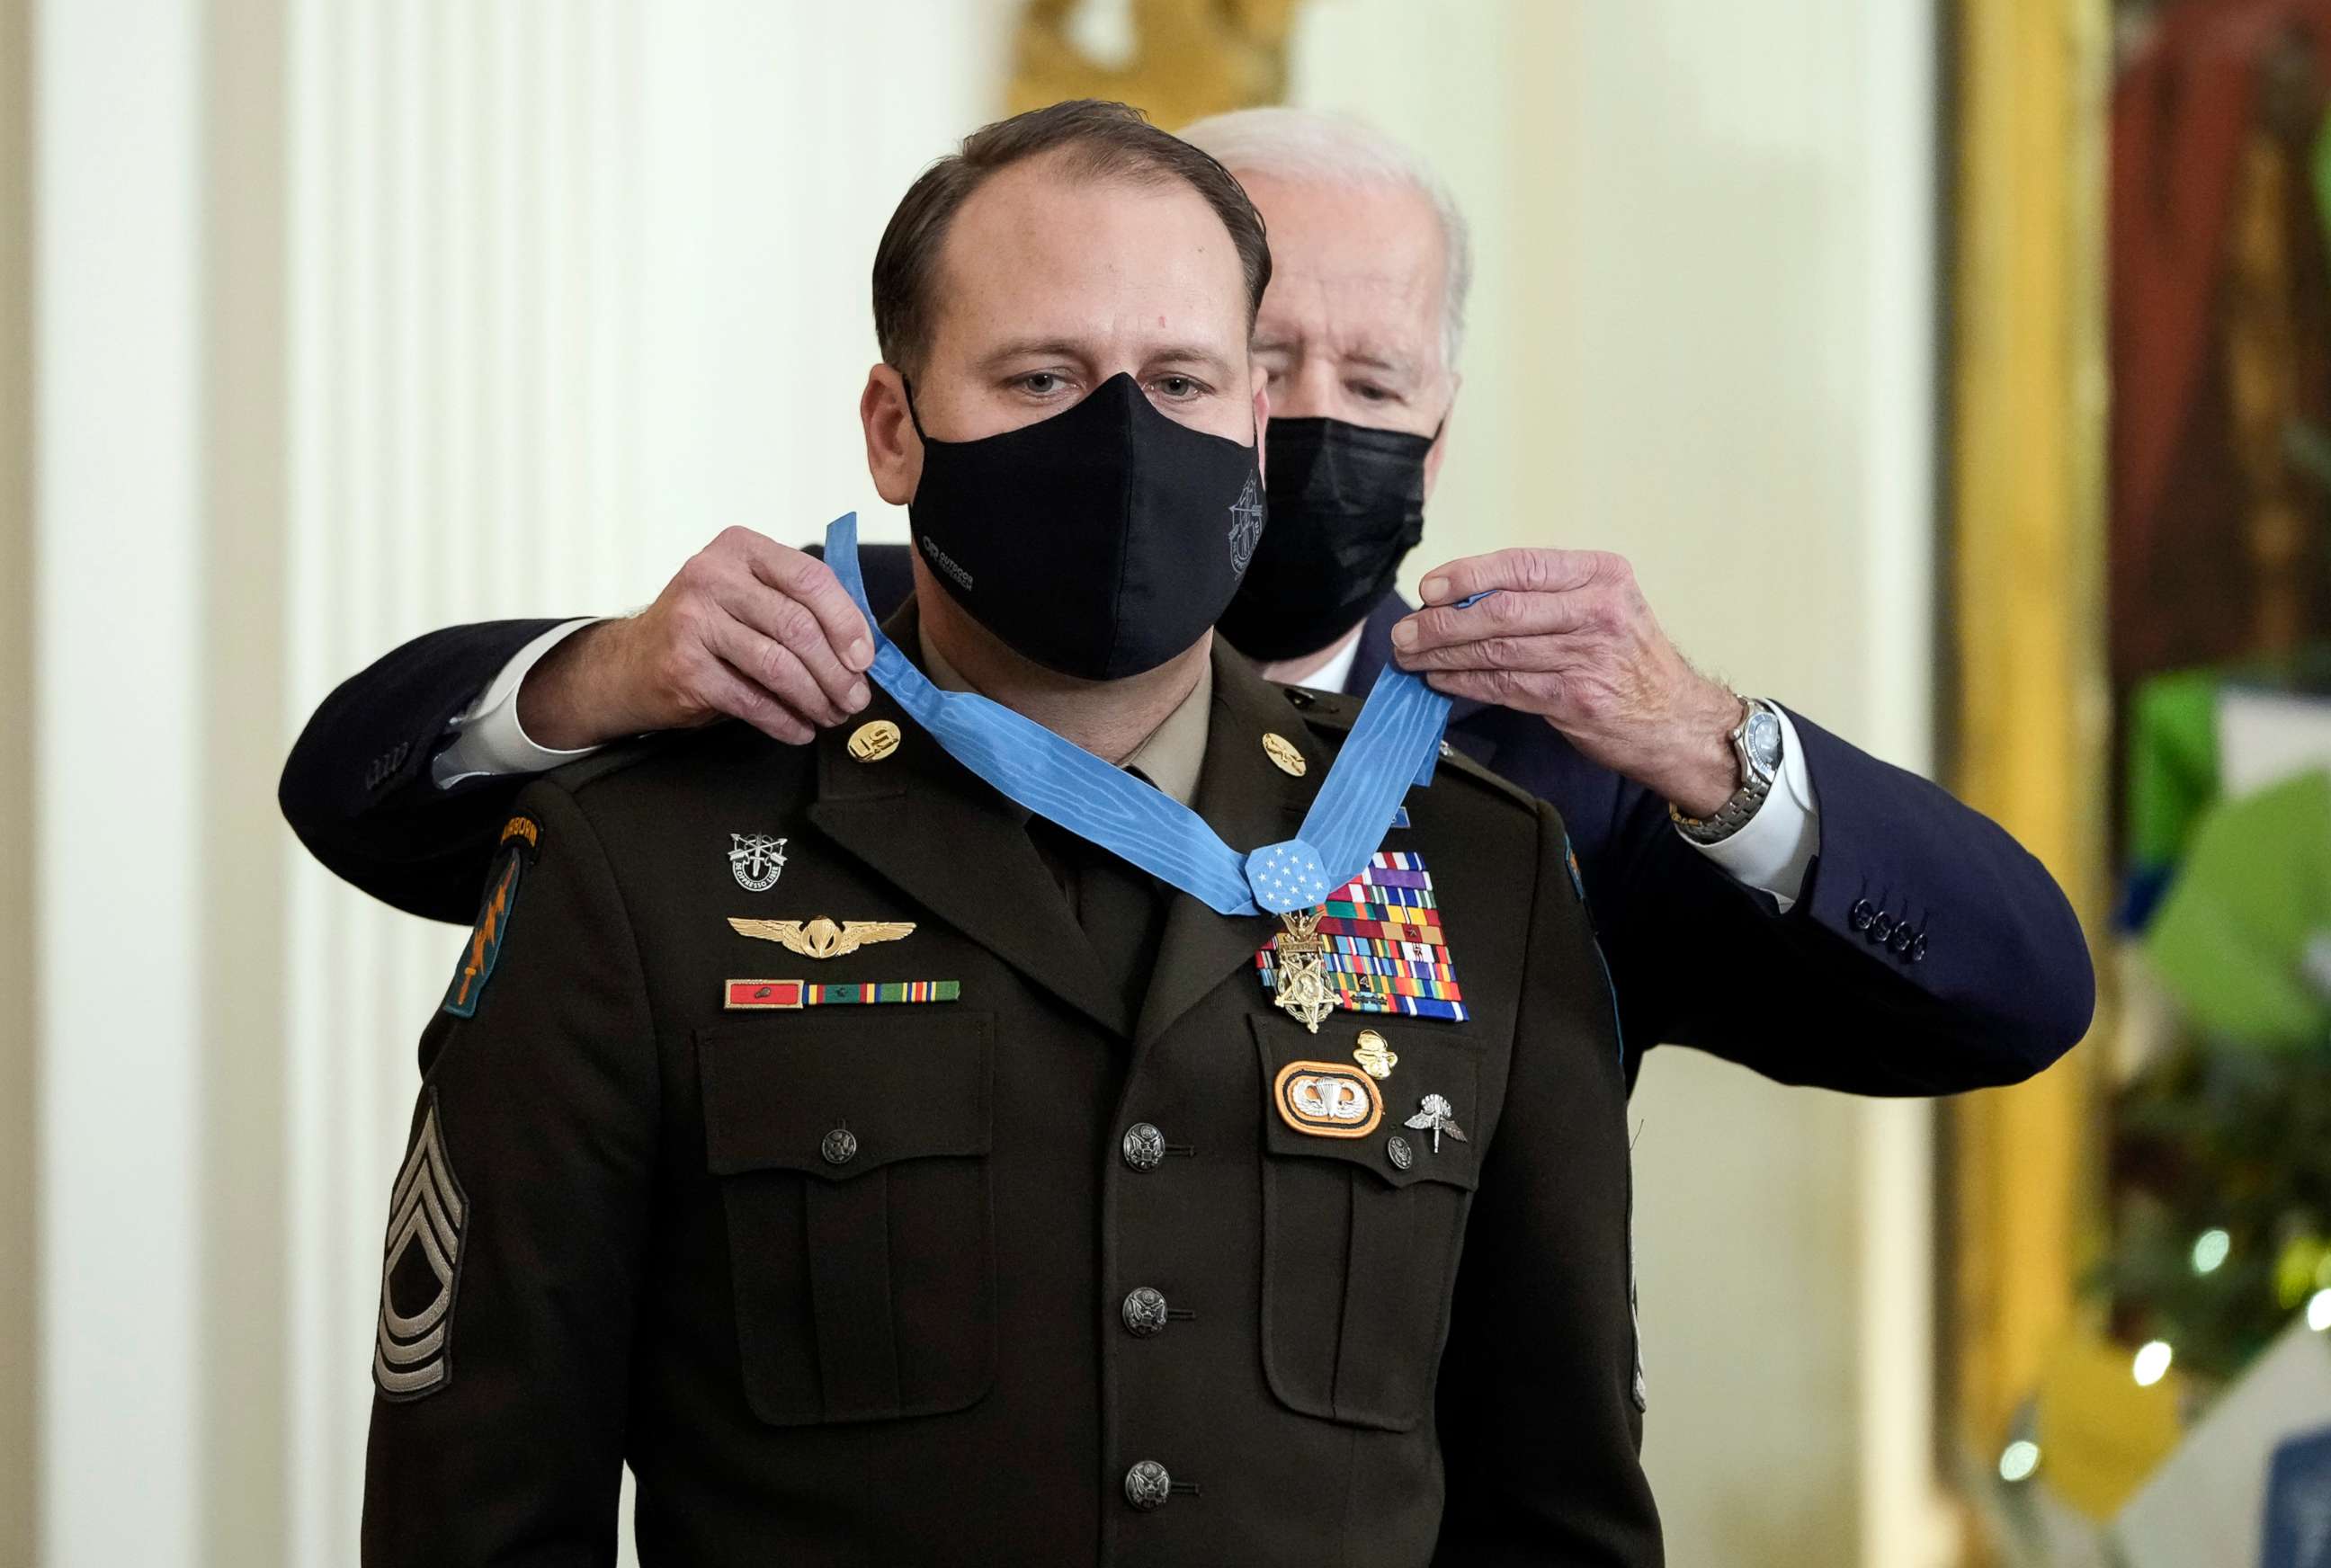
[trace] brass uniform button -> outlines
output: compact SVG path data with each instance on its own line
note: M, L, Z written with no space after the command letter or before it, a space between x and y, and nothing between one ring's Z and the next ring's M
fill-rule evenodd
M859 1150L859 1144L854 1135L845 1127L835 1127L826 1135L821 1143L821 1155L827 1163L835 1165L846 1164L854 1158Z
M900 730L894 722L883 718L862 725L850 737L847 746L851 756L863 764L882 760L896 751L900 742Z
M1271 762L1284 773L1296 777L1303 776L1308 772L1308 764L1301 753L1292 743L1276 733L1266 732L1262 737L1262 745Z

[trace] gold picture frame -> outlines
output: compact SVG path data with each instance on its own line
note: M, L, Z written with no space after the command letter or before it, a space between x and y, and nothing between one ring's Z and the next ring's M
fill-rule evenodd
M1949 781L1963 799L1997 820L2053 870L2092 934L2100 932L2107 892L2108 694L2104 603L2107 400L2106 173L2112 33L2106 0L1962 0L1952 10L1955 102L1948 287L1951 306L1948 557ZM1950 1106L1946 1151L1951 1246L1941 1278L1949 1449L1979 1460L1997 1452L2052 1352L2075 1322L2077 1280L2102 1239L2098 1055L2091 1045L2023 1086L1965 1097Z
M1099 60L1076 32L1077 0L1026 0L1016 25L1006 113L1017 113L1066 99L1091 97L1127 101L1146 110L1154 124L1174 130L1213 113L1282 101L1287 92L1289 39L1301 0L1133 0L1123 60Z

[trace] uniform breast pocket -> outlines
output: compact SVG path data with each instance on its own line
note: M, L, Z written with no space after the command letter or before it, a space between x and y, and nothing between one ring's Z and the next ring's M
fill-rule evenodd
M985 1396L994 1375L995 1288L989 1170L994 1028L992 1015L955 1010L920 1013L886 1007L829 1016L803 1014L700 1032L699 1046L709 1168L723 1187L745 1392L758 1417L779 1426L883 1420L963 1409Z
M1405 1432L1429 1416L1467 1210L1478 1180L1479 1145L1475 1133L1483 1047L1458 1039L1451 1029L1337 1015L1317 1036L1296 1032L1278 1019L1252 1019L1265 1102L1261 1354L1268 1381L1278 1400L1299 1412L1361 1427ZM1356 1047L1387 1075L1375 1079L1352 1053Z

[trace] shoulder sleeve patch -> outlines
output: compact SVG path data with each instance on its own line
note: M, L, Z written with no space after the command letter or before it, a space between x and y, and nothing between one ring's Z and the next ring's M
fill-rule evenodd
M484 893L479 913L444 997L442 1012L463 1019L473 1017L508 936L525 867L533 855L533 843L519 830L521 824L540 831L530 817L514 817L504 830L503 841Z
M373 1373L380 1395L393 1401L411 1401L439 1392L450 1383L453 1308L468 1215L467 1202L453 1173L442 1135L433 1089L424 1093L423 1122L392 1190L390 1222L385 1236Z

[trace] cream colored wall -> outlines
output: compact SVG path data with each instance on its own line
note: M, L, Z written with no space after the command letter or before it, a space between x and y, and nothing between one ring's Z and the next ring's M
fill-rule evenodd
M1781 0L1749 7L1678 0L1416 5L1403 0L1311 0L1299 37L1297 100L1366 115L1422 148L1448 177L1474 223L1479 277L1451 449L1409 582L1441 558L1520 543L1614 548L1630 557L1660 618L1689 654L1745 689L1781 698L1893 760L1918 768L1931 760L1933 7L1917 0ZM1929 1113L1782 1088L1697 1052L1654 1051L1634 1099L1642 1321L1651 1397L1645 1450L1676 1563L1911 1568L1941 1561L1949 1542L1928 1471ZM1688 984L1698 931L1672 933L1678 984Z
M30 1568L36 1528L34 1309L35 1120L32 777L30 747L20 744L0 746L0 1322L15 1327L0 1337L0 1568ZM30 261L31 203L28 0L0 0L0 732L21 738L30 728L32 668Z
M36 1345L40 1412L38 1560L62 1568L131 1563L170 1568L199 1561L202 1521L203 1247L205 881L224 873L237 847L205 839L200 761L205 551L201 488L203 345L200 31L189 10L121 0L36 0L32 15L35 221L32 228L34 471L32 759L38 1170Z
M281 755L273 746L219 742L278 734L287 682L285 435L287 337L284 160L286 0L236 0L215 13L200 43L205 186L202 299L206 327L203 368L202 508L205 569L200 611L201 843L211 848L201 892L203 1084L200 1152L199 1326L203 1447L196 1478L201 1562L214 1564L284 1562L289 1492L281 1422L290 1373L282 1353L290 1316L283 1193L295 1174L287 1165L281 966L289 938L282 889L292 853L272 799Z

